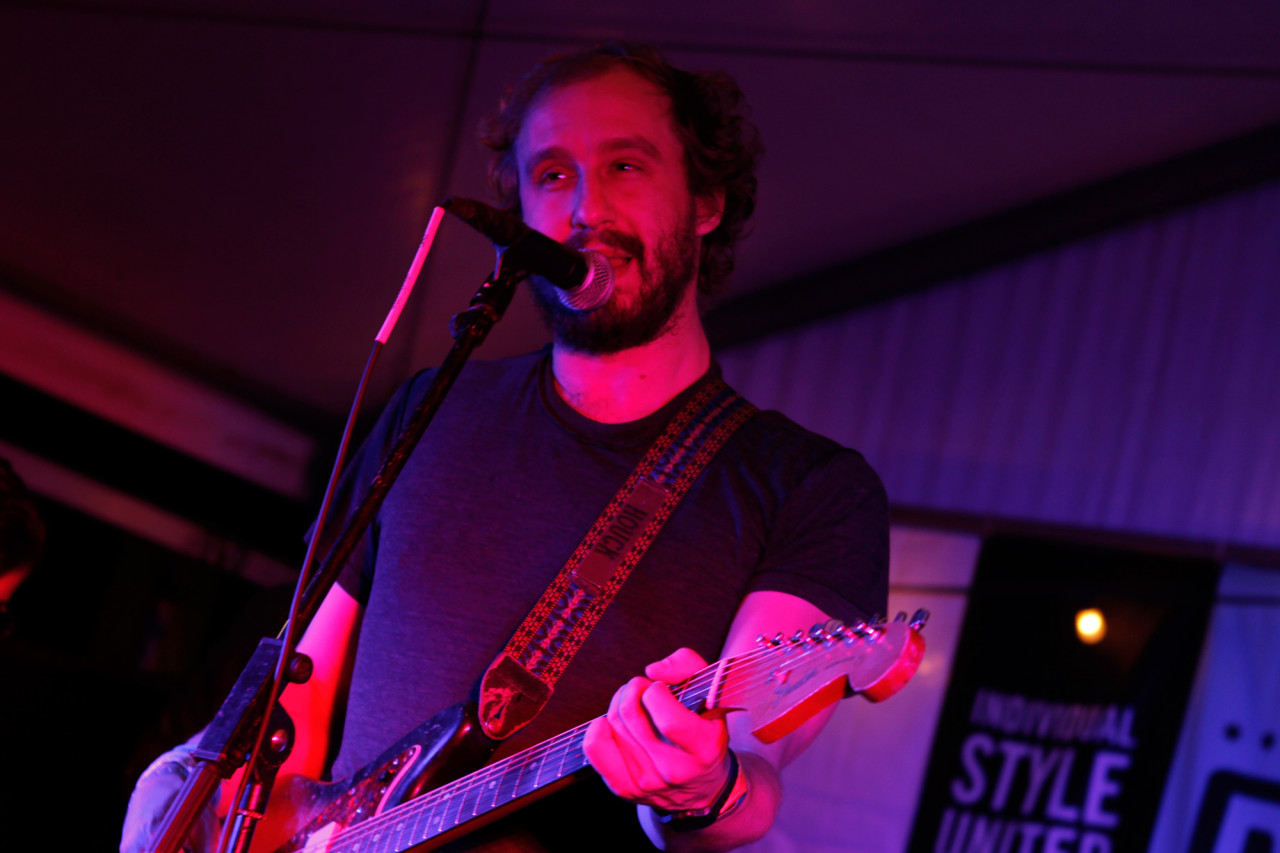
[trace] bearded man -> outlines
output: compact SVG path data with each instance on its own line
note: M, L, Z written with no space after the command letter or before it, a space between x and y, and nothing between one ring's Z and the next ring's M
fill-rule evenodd
M547 60L511 87L482 136L495 153L490 179L500 203L538 231L571 247L602 252L613 268L615 288L608 304L589 313L564 307L547 282L532 282L554 339L547 349L520 358L469 364L386 499L373 525L299 644L315 665L311 681L287 688L281 700L299 728L298 742L281 776L345 779L435 712L465 698L655 441L691 400L722 383L700 318L699 302L722 286L733 267L733 249L755 206L754 164L761 149L736 85L725 74L678 71L652 49L610 44ZM582 749L597 774L450 843L450 850L682 849L727 850L760 837L771 825L781 797L779 770L810 743L829 715L829 707L777 742L760 742L739 715L697 714L668 689L711 660L755 649L755 639L837 618L852 621L885 611L887 583L887 501L880 482L860 454L812 434L773 411L748 416L711 458L574 657L540 713L497 747L501 758L588 721ZM432 378L428 370L401 389L353 463L337 505L349 506L372 475Z

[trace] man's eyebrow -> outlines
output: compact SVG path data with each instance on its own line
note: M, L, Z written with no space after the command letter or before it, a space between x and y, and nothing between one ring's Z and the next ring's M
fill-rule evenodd
M532 153L525 161L528 167L532 168L543 162L548 160L561 158L567 155L566 150L560 146L547 146Z
M600 150L607 153L637 152L659 162L663 160L662 152L645 136L634 135L607 139L600 144ZM568 157L568 151L563 146L551 145L534 151L525 161L528 167L532 168L546 161Z
M615 153L629 151L636 151L659 162L663 159L661 152L649 139L643 136L628 136L608 139L600 145L601 149L610 153Z

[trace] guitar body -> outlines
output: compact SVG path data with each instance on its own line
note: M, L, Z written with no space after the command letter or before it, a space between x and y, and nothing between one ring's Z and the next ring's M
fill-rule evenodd
M483 734L477 719L474 703L461 703L440 712L405 736L370 763L346 779L325 783L294 777L278 794L286 797L292 817L286 832L293 833L288 841L277 849L278 853L329 849L328 841L342 831L474 771L488 761L498 744Z

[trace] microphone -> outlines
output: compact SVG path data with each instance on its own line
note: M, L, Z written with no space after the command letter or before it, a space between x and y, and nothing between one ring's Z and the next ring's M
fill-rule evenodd
M443 208L485 236L503 251L503 259L512 259L514 266L526 273L540 276L558 289L557 295L561 303L572 310L589 312L606 304L610 297L613 285L613 270L609 260L601 253L589 250L576 251L529 227L516 216L471 199L449 196L440 204Z

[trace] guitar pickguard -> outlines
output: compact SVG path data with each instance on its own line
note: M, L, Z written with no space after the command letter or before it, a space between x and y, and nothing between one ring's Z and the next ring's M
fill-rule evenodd
M473 703L462 703L442 711L415 729L359 771L346 779L328 783L318 783L296 777L287 791L298 829L276 853L286 853L301 850L323 833L332 833L335 825L340 828L350 827L475 770L491 757L498 744L484 736L477 721Z

